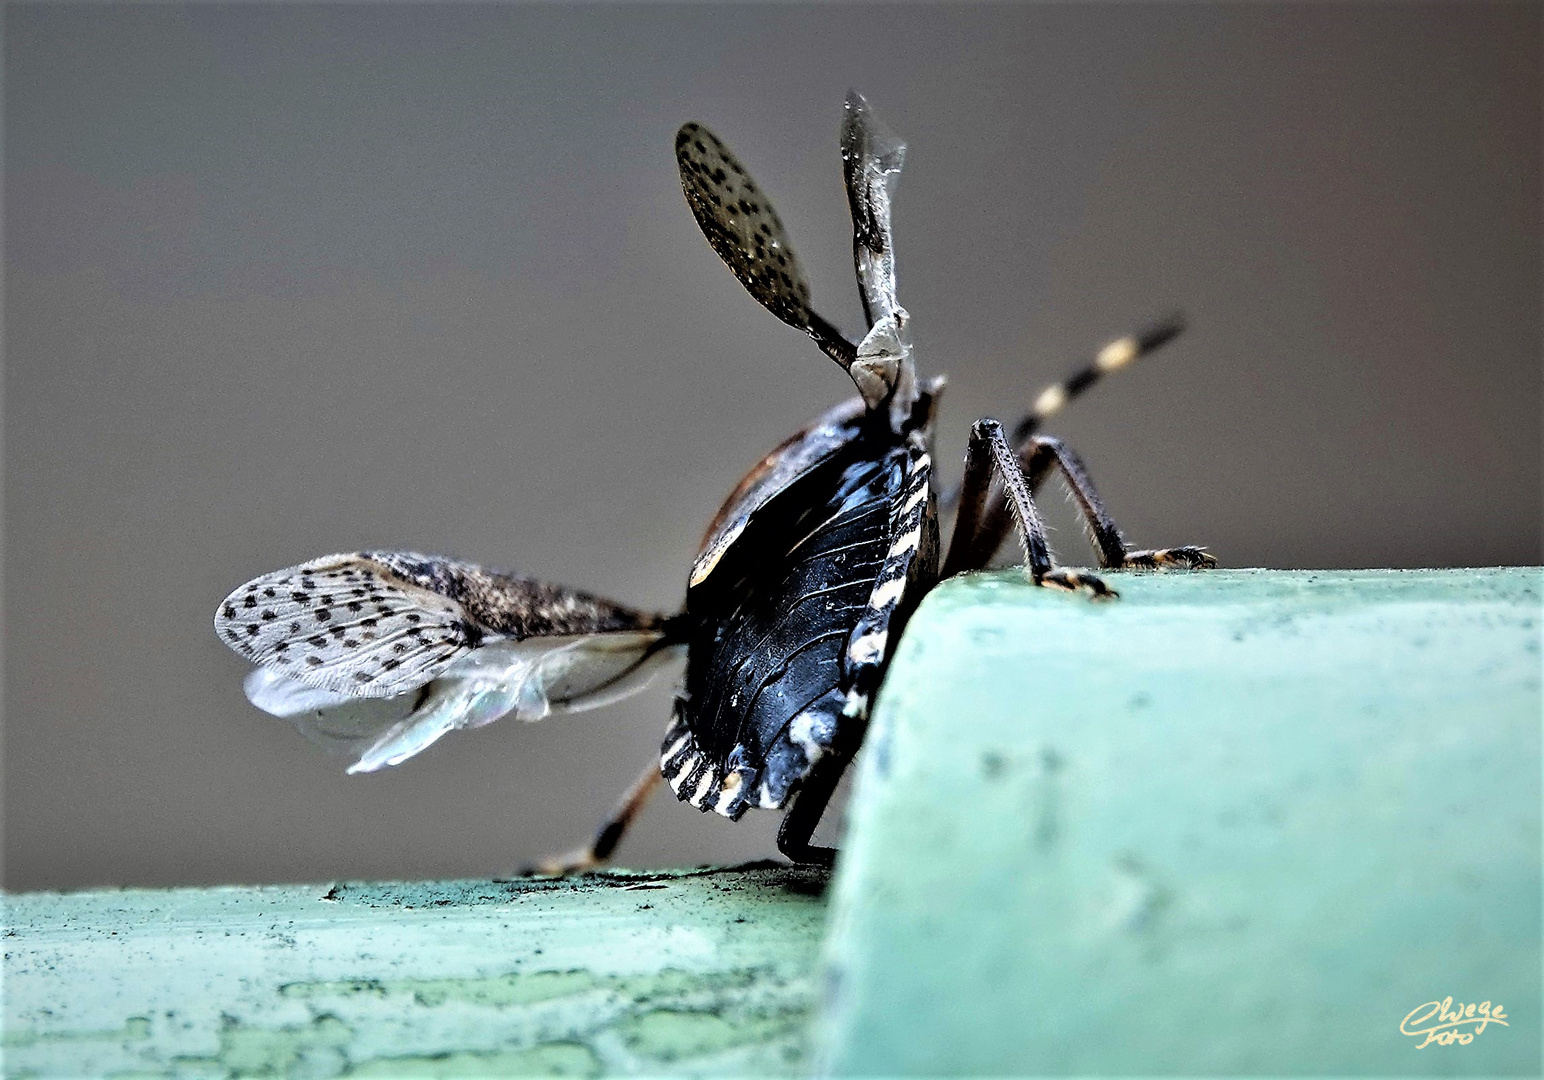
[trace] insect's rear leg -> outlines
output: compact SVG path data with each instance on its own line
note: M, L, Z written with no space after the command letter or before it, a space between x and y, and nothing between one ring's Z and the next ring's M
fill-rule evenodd
M1009 521L1016 521L1028 571L1036 585L1085 591L1096 597L1114 595L1099 577L1053 566L1042 520L1034 504L1030 485L1018 456L1011 450L999 421L982 418L973 426L966 452L965 470L955 528L941 574L946 577L985 565L1001 542ZM991 504L990 495L999 489L1004 497Z
M602 866L610 859L622 837L658 786L662 779L658 760L651 760L646 768L628 789L611 815L603 821L589 844L563 855L551 857L522 872L553 875L564 875L580 873Z
M819 759L803 782L790 808L786 811L780 826L777 840L778 850L795 864L834 865L836 849L812 845L810 841L854 752L850 746L834 747Z
M1134 550L1130 548L1103 504L1081 459L1061 440L1046 436L1036 436L1025 441L1019 449L1018 458L1033 494L1041 489L1054 469L1060 472L1072 494L1104 569L1208 569L1216 566L1216 559L1199 546L1187 545L1162 549ZM971 546L970 555L984 565L1001 545L1012 522L1006 506L999 503L990 506L983 518Z

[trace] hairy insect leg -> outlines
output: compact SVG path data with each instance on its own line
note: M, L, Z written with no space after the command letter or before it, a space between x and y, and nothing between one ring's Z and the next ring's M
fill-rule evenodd
M1216 567L1216 559L1199 546L1187 545L1163 549L1131 550L1105 507L1081 459L1062 440L1046 436L1036 436L1025 440L1018 450L1018 458L1032 493L1038 493L1054 470L1059 471L1072 495L1104 569L1207 569ZM1001 545L1012 523L1006 505L998 503L990 506L981 520L970 550L970 560L977 565L986 565Z
M812 845L810 841L855 751L855 746L835 746L818 760L795 796L780 825L777 841L778 850L795 864L834 865L836 849Z
M560 876L585 872L603 865L610 859L621 839L662 780L658 760L651 760L649 764L628 789L613 812L600 826L590 844L565 854L549 858L527 869L522 872Z
M989 534L985 530L996 527L997 513L1016 522L1027 568L1035 585L1085 591L1096 597L1115 595L1098 577L1053 566L1044 528L1019 456L1013 452L998 421L983 418L974 424L966 450L965 472L954 531L941 574L946 577L985 565L1000 544L1003 533ZM998 489L1003 497L994 505L991 496Z

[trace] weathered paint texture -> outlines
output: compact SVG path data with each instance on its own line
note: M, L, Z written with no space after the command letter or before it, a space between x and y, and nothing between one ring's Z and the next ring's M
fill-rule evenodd
M817 997L815 963L823 917L822 875L800 870L762 867L706 873L610 874L574 881L457 882L18 895L6 900L5 1076L475 1076L499 1074L777 1075L802 1072L809 1015Z
M913 619L881 696L856 787L831 909L827 978L818 973L826 915L820 874L778 868L606 875L575 881L469 882L18 895L5 899L5 1072L9 1076L789 1075L824 1069L851 1074L1540 1075L1540 570L1109 575L1123 598L1110 604L1027 587L1020 572L963 577L934 592ZM1446 998L1502 1004L1509 1016L1463 1045L1417 1047L1399 1023L1417 1005Z
M966 576L925 600L899 649L865 751L833 895L824 1063L837 1073L1540 1075L1540 570L1522 568L1478 571L1228 572L1165 576L1109 575L1122 599L1105 605L1029 588L1018 573ZM1424 1047L1398 1029L1413 1008L1451 995L1458 1002L1501 1002L1511 1018L1462 1045Z

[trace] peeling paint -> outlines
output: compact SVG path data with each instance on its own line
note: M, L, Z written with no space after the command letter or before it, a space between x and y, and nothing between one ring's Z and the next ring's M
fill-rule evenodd
M823 873L755 864L732 870L602 874L575 880L377 884L25 895L7 898L6 1075L263 1077L659 1074L686 1075L786 1075L803 1068L807 1026L818 995L815 960L824 923ZM648 889L649 904L637 904L638 887Z

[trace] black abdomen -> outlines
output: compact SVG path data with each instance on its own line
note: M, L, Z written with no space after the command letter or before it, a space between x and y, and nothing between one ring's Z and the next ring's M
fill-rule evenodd
M736 818L748 805L779 806L833 737L841 716L848 639L864 612L889 548L891 502L905 480L906 454L899 448L865 461L861 438L757 511L746 530L710 577L688 591L688 616L693 625L685 687L665 749L679 743L675 770L667 752L665 773L680 798Z

